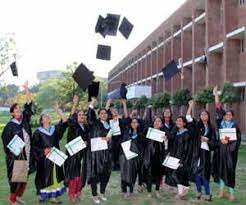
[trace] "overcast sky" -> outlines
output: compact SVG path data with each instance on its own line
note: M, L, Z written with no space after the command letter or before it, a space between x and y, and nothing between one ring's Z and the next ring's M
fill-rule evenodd
M173 1L164 0L88 0L0 0L0 35L10 32L14 32L15 34L19 56L18 62L19 68L19 78L12 77L10 71L0 78L1 81L7 83L12 82L18 84L22 83L28 79L32 84L37 82L36 73L40 71L51 70L64 70L67 64L75 62L82 62L95 72L96 76L107 77L110 70L143 40L168 17L186 1L184 0L171 0ZM134 25L133 31L128 40L126 40L119 32L117 37L109 37L103 38L94 32L97 19L99 14L104 16L108 13L121 14L121 20L125 15ZM104 61L95 59L97 43L107 44L112 46L111 61Z

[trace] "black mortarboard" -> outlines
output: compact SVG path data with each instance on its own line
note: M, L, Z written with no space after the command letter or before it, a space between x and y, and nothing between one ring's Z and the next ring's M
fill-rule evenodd
M104 45L100 45L100 43L97 48L97 52L96 57L98 59L106 60L110 60L111 58L111 46Z
M12 73L13 76L18 76L18 70L16 64L16 62L13 62L10 66Z
M119 24L120 19L120 15L114 14L107 14L107 17L105 19L106 26L105 33L106 35L110 35L115 36L117 35L117 32Z
M130 23L126 17L124 17L120 25L119 30L123 36L127 39L128 39L130 34L131 34L133 28L133 24L131 22Z
M122 83L120 89L120 95L122 99L128 99L126 98L127 92L126 84L124 83Z
M163 74L165 78L165 80L170 80L175 74L179 72L179 70L175 61L173 60L165 66L162 70Z
M95 29L95 30L96 33L100 33L104 38L105 36L105 30L107 26L104 18L100 15L99 15Z
M92 71L89 71L87 67L82 63L81 63L75 71L72 77L73 77L73 78L79 86L81 89L86 90L91 82L92 82L94 78L93 73Z
M126 85L125 83L122 83L120 88L114 90L108 94L108 98L115 100L118 99L126 99L127 90Z
M99 88L100 82L93 82L89 84L88 91L88 102L90 102L92 97L96 97L97 98L99 92Z

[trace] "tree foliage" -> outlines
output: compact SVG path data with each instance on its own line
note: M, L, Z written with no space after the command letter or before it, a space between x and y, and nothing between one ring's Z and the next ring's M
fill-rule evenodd
M189 100L192 98L191 95L190 91L187 89L180 89L176 91L173 96L172 100L172 104L176 106L188 105Z
M240 100L240 96L239 89L233 86L233 84L229 82L225 82L223 87L221 97L220 95L221 101L224 104L229 103L227 104L231 104L237 102L241 101Z
M195 97L195 101L201 105L204 106L209 103L213 103L214 102L213 89L212 87L207 87L209 88L205 88L205 89L198 92Z

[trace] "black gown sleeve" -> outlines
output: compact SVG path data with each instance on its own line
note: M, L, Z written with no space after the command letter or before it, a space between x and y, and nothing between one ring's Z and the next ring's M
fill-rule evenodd
M32 115L34 114L32 108L33 102L29 102L31 103L26 103L24 106L23 116L25 120L26 118L27 122L30 122L31 120Z
M35 160L39 161L40 159L45 157L44 150L44 148L40 145L42 145L40 132L39 131L35 131L33 135L32 142L32 148Z
M97 120L96 114L95 110L89 107L88 112L88 120L90 124L92 124L96 122Z
M60 140L61 140L65 132L67 127L68 127L68 122L64 122L60 121L56 126L55 124L55 135L59 141Z
M7 147L7 146L12 139L13 137L11 133L11 128L9 124L7 124L4 128L2 134L3 147L5 152L7 156L13 156L14 158L14 154L12 154L12 153Z

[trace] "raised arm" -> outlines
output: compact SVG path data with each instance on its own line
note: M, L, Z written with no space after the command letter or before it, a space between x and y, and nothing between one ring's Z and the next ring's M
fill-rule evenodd
M34 112L32 108L33 104L32 106L32 97L30 91L29 93L28 82L27 80L24 85L22 87L24 88L24 92L26 96L26 102L24 106L23 117L25 119L29 122L30 122L31 118L34 113Z
M96 122L97 118L96 120L96 113L94 109L97 102L97 99L94 97L92 97L92 100L89 105L88 114L88 121L91 123Z
M26 100L27 104L30 104L32 100L31 94L28 87L28 81L26 81L22 87L24 88L24 92L26 96Z
M124 118L128 118L128 114L127 105L127 100L125 99L121 99L121 104L122 102L123 108Z
M109 98L106 103L106 105L105 109L108 110L110 109L110 106L112 102L112 99Z
M217 85L216 85L213 90L213 95L215 96L215 100L216 114L216 120L217 128L220 128L221 121L222 121L225 114L225 112L223 108L219 99L218 89Z
M56 102L55 106L54 107L55 112L58 114L61 119L63 123L67 122L68 118L66 116L59 107L58 103Z
M76 94L73 98L73 103L71 111L70 115L71 113L71 116L73 116L76 110L78 102L78 97Z

